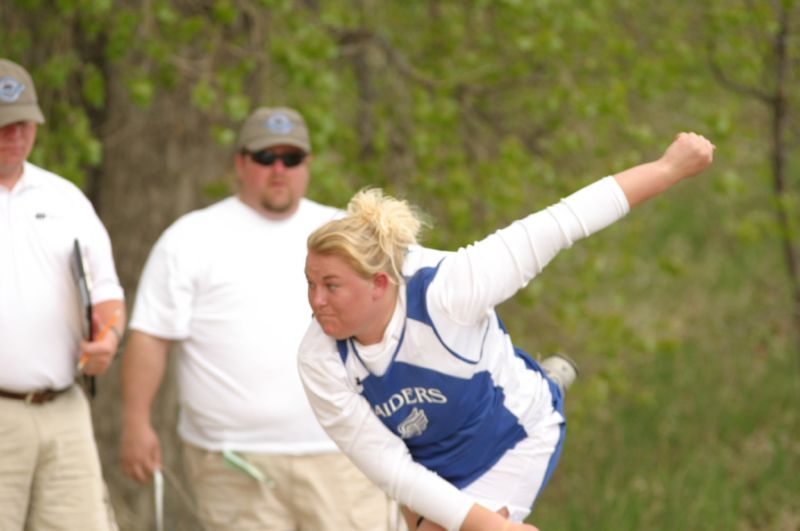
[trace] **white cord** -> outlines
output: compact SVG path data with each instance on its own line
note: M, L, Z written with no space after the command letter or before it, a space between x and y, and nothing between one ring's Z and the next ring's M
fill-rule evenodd
M154 502L156 525L156 531L164 531L163 520L163 508L164 492L163 477L160 470L155 470L153 475L154 495Z

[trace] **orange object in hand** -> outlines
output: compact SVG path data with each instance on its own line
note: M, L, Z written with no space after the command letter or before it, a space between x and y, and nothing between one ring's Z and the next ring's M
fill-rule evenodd
M117 309L106 324L101 330L96 338L97 342L103 340L112 327L115 325L118 320L120 313ZM83 353L79 361L78 366L78 370L82 370L88 361L90 355Z

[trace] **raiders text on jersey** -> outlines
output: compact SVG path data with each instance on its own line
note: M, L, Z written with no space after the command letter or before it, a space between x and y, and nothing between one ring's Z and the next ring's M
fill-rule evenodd
M406 387L390 396L388 400L380 404L374 406L374 412L379 417L390 417L403 406L409 404L427 403L438 404L442 404L447 403L447 397L440 389L434 388L412 387Z

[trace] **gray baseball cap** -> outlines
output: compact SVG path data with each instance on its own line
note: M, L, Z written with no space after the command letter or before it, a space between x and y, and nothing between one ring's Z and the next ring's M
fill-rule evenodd
M45 119L38 104L36 92L31 76L23 67L9 60L0 58L0 127L16 122L25 121L44 123Z
M252 152L279 145L287 145L297 147L307 153L311 153L311 145L307 126L301 114L295 110L287 107L277 107L273 108L259 108L252 112L243 124L240 130L236 145L237 149Z

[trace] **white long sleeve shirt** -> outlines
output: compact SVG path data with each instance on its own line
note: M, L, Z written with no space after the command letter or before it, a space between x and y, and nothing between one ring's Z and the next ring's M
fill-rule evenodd
M404 284L382 342L365 347L353 339L339 342L325 335L318 323L312 322L300 346L299 371L314 413L330 436L372 481L402 504L450 530L459 529L474 501L460 490L489 469L510 448L529 435L554 411L554 398L541 372L516 350L493 309L529 283L559 251L621 218L630 209L623 192L611 176L584 188L555 205L524 218L474 244L450 254L419 247L410 248L403 266Z

